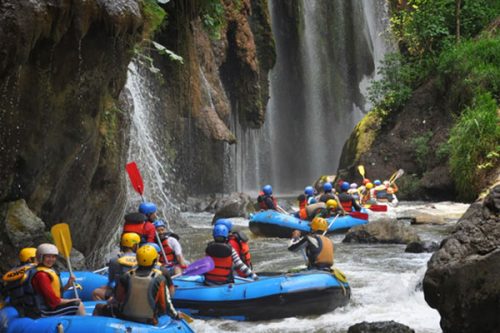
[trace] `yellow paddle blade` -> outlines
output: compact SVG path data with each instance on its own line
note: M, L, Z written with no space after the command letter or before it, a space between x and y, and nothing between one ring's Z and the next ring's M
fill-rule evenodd
M64 223L60 223L55 225L51 228L51 233L55 244L59 251L65 258L69 258L72 246L72 243L70 231L68 224Z
M192 317L183 312L179 312L180 316L180 318L185 320L187 323L191 323L195 320Z
M365 169L363 165L359 165L358 168L358 170L360 174L364 179L365 177Z

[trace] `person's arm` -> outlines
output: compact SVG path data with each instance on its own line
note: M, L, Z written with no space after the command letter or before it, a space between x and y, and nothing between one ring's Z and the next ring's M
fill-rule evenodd
M44 272L39 272L35 274L32 280L32 285L36 293L40 294L44 298L45 302L49 307L53 309L57 307L57 306L61 304L61 298L56 295L51 285L51 280L48 274Z
M352 198L352 205L355 209L355 210L359 212L360 210L361 212L361 208L360 206L354 198Z
M296 252L300 250L305 248L307 242L306 237L300 237L300 231L296 230L292 233L292 237L290 240L288 248L289 251Z
M163 278L158 279L157 286L157 290L155 300L156 303L159 307L159 314L169 314L172 318L179 319L179 314L176 310L172 303L170 296L169 290L166 286L166 281L163 276Z
M248 277L249 276L256 280L257 276L254 272L253 274L252 270L246 265L245 265L241 259L238 254L234 249L235 248L231 248L232 251L233 267L237 270L243 273L244 275Z
M182 248L178 240L173 237L169 237L168 239L168 243L169 245L172 249L175 254L177 260L180 266L183 266L185 269L185 266L187 266L184 258L182 252Z
M175 286L170 275L168 270L166 267L162 266L161 268L160 266L160 270L165 279L167 288L168 288L170 295L173 296L175 292Z

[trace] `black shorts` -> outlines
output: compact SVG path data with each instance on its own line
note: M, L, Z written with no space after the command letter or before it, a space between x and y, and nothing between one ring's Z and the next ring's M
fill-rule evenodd
M79 309L80 301L74 301L58 306L55 309L51 310L42 310L41 313L41 317L61 316L66 315L75 315Z

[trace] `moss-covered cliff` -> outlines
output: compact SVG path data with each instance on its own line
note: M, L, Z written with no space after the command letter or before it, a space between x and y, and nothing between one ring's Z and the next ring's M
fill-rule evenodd
M126 78L126 70L134 43L141 38L142 17L140 3L132 0L114 1L2 1L0 5L0 152L0 216L8 216L9 203L24 198L28 207L49 226L62 220L70 224L76 248L93 258L97 252L111 237L116 221L120 221L124 203L124 190L123 173L118 166L124 165L124 153L127 145L123 128L127 128L127 117L120 112L117 99ZM2 254L14 251L12 241L3 230L6 219L1 219ZM2 259L2 268L13 263Z

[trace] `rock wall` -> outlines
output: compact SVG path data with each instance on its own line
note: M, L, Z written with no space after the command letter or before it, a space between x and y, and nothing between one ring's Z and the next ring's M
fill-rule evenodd
M168 146L175 151L175 161L179 181L185 188L188 194L196 195L217 192L223 192L227 176L224 171L227 144L237 144L237 139L231 128L237 120L241 126L260 127L264 121L265 106L268 98L267 74L274 63L274 43L272 38L266 0L222 1L224 12L224 22L220 31L220 38L214 38L203 24L202 1L170 1L164 8L168 14L168 22L154 39L182 57L184 63L172 62L164 57L153 55L156 65L160 68L164 82L156 90L162 101L164 116L164 125Z
M449 110L450 106L443 96L445 88L439 86L435 81L431 80L416 90L410 99L400 112L393 112L388 116L380 115L374 112L369 113L355 128L343 149L338 172L340 178L351 180L361 180L356 167L361 164L365 166L366 176L372 180L377 179L388 179L397 170L401 168L405 170L405 175L397 182L400 188L397 198L404 199L451 200L455 198L454 184L446 161L440 158L437 152L440 145L447 140L450 127L453 123L452 114ZM424 156L417 151L424 145L428 152ZM418 144L418 138L422 138L422 142Z
M1 1L0 7L0 204L1 250L2 254L15 252L13 241L4 231L5 225L13 221L7 219L10 204L22 198L33 214L41 218L48 227L60 221L70 223L74 247L86 254L92 262L102 246L108 242L117 221L121 220L124 203L124 178L121 166L125 164L127 117L121 112L116 101L126 79L126 69L131 57L131 50L136 42L142 38L142 18L140 2L136 0L90 0L86 1L66 0L40 0L36 1ZM2 259L1 268L5 269L10 263Z
M438 310L441 316L441 326L444 332L463 333L476 332L491 333L500 331L500 284L499 280L500 272L500 183L496 184L485 199L472 204L467 211L459 221L451 236L442 241L439 251L431 257L424 279L423 286L426 301L432 307Z

